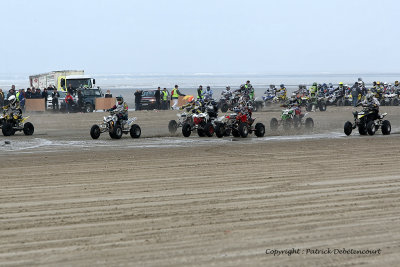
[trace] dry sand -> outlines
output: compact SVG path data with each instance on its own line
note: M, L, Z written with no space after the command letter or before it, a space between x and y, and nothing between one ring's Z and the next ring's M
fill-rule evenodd
M103 118L104 113L82 114L32 114L31 120L37 129L33 136L27 138L19 133L10 138L0 137L0 265L22 265L83 266L106 265L156 266L328 266L395 266L400 260L400 210L399 137L400 107L384 108L393 127L393 134L389 136L344 136L342 128L345 121L352 118L351 108L328 108L328 112L311 114L316 123L316 132L310 135L292 133L275 136L269 131L269 119L280 114L276 111L255 113L259 120L267 124L267 136L263 138L231 139L170 136L167 130L168 120L176 117L174 112L135 112L144 135L136 141L125 135L121 140L111 140L107 134L95 141L89 137L90 126ZM334 249L382 249L379 255L333 254ZM300 254L274 256L265 254L267 249L292 249L300 249ZM306 249L328 249L332 249L332 254L310 255ZM2 145L5 140L11 140L11 145Z

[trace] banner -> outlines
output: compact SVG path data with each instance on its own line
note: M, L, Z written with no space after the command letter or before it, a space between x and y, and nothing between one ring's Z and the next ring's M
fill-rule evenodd
M43 98L39 99L26 99L25 102L25 110L28 111L45 111L45 99Z

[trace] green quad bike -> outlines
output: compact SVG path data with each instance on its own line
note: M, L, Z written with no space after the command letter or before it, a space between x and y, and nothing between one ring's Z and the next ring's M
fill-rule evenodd
M281 117L279 121L277 118L272 118L270 122L270 127L272 131L276 131L279 127L281 124L283 128L286 131L290 130L292 127L296 129L302 127L300 126L304 126L306 130L311 131L314 127L314 122L312 118L308 117L307 118L305 117L309 114L308 113L302 114L300 108L296 106L292 106L282 110Z

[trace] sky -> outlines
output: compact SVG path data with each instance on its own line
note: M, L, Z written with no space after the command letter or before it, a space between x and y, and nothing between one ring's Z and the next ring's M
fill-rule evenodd
M204 0L200 1L168 0L125 1L119 0L56 1L38 0L33 1L17 0L0 0L0 74L21 73L34 74L63 69L84 69L86 73L151 73L166 74L200 73L399 73L400 52L398 53L400 1L377 0L332 0L328 1L312 0L270 0Z

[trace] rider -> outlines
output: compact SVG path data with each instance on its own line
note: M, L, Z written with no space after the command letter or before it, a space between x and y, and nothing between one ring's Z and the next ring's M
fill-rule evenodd
M344 96L346 92L345 93L345 88L343 84L343 82L339 82L339 85L337 89L335 89L339 91L339 95L342 96Z
M232 95L232 91L230 90L230 86L227 86L225 90L223 90L221 94L224 98L229 99Z
M284 85L285 84L280 84L280 88L276 91L278 95L278 98L282 101L284 101L286 98L287 94L287 90Z
M249 80L247 80L246 84L243 86L247 89L249 97L250 97L250 100L253 100L254 98L254 93L255 95L254 89Z
M15 95L12 95L8 97L8 104L4 106L3 107L3 114L9 113L10 115L14 117L14 119L17 119L22 117L22 111L20 107L19 103Z
M395 94L399 95L400 93L400 86L399 81L395 81L394 85L394 89L393 87Z
M211 86L207 86L206 90L207 91L203 92L203 96L205 100L212 100L213 98L213 92L210 87Z
M122 95L120 95L115 99L117 100L117 104L115 105L110 109L107 111L111 111L116 110L116 114L117 116L119 121L123 124L128 120L128 106L126 102L124 102Z
M378 118L379 114L379 108L380 104L378 100L374 97L373 93L368 93L365 98L365 100L361 102L362 106L366 108L370 111L371 111L373 115L371 116L374 120Z

